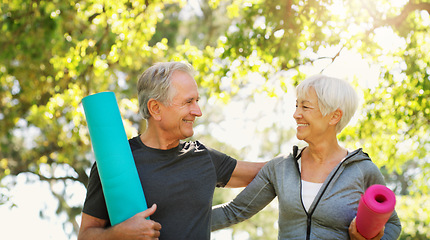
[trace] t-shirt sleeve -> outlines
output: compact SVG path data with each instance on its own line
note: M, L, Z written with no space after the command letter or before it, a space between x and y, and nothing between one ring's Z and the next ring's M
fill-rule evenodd
M109 219L108 214L107 208L103 192L99 175L96 162L94 163L91 169L88 186L87 187L87 193L83 208L83 212L94 217L107 220Z
M215 168L217 177L217 187L223 187L228 183L235 168L237 163L237 160L227 155L216 150L212 149L209 148L208 150Z

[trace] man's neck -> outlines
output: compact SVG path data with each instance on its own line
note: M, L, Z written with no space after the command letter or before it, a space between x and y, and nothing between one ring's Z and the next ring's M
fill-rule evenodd
M145 132L140 135L140 138L143 143L147 146L156 149L166 150L171 149L178 146L180 141L178 140L170 140L164 139L154 132L152 132L147 129Z

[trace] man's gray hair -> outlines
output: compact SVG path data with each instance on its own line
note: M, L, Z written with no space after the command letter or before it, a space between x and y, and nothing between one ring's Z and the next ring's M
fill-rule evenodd
M160 62L162 63L157 63L147 69L140 77L137 83L137 89L139 105L139 112L144 119L149 119L151 115L150 114L147 106L148 102L151 98L161 102L166 105L169 105L174 95L174 90L171 86L171 78L172 74L176 71L182 71L191 75L192 77L194 74L194 69L190 64L181 62Z
M335 110L340 109L343 114L341 119L336 126L337 133L340 133L349 122L353 116L357 109L359 100L357 93L349 83L343 80L323 75L316 75L308 78L301 82L296 88L297 96L306 96L311 88L313 88L317 95L319 108L323 116L335 111Z

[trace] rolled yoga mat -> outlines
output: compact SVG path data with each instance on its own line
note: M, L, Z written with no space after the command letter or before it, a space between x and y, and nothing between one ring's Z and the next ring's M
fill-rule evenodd
M120 223L140 212L147 209L146 201L130 147L124 128L117 101L113 92L103 92L88 96L82 99L82 102L91 139L92 145L96 160L110 220L112 225Z
M376 184L369 187L361 198L359 204L357 212L356 223L357 229L360 234L367 239L370 239L376 236L382 229L390 217L394 210L396 201L394 193L388 188L385 186Z

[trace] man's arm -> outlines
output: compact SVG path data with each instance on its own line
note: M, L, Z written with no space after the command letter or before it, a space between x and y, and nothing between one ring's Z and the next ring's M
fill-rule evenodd
M260 170L266 163L267 162L255 162L237 161L237 164L228 183L227 183L226 187L232 188L245 187L251 182Z
M105 239L105 240L112 239L142 239L149 240L158 239L160 233L161 225L157 222L150 220L145 219L154 213L156 209L155 203L152 207L142 212L138 213L129 219L121 223L111 227L105 228L107 224L107 220L97 218L87 214L83 213L78 238L80 240Z

